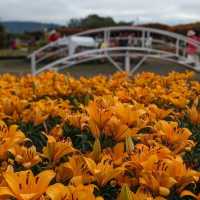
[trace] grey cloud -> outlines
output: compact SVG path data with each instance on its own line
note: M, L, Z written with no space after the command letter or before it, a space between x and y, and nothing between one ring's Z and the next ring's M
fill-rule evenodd
M54 22L63 23L70 19L70 18L83 17L89 14L96 13L105 16L111 16L118 20L134 20L139 18L141 22L153 22L157 21L162 22L168 22L172 23L176 22L195 21L200 20L200 15L199 11L200 7L200 0L164 0L166 1L158 0L100 0L0 0L0 19L5 20L32 20L48 22Z

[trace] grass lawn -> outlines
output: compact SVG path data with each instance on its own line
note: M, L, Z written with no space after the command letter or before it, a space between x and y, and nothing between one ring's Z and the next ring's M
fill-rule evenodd
M0 49L0 58L3 57L27 57L29 54L28 50L26 49L13 50L11 49Z

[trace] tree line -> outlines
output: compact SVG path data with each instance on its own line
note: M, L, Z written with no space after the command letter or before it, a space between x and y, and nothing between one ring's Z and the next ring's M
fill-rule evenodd
M127 25L131 25L135 23L133 22L125 22L123 21L117 22L111 17L104 17L94 14L90 15L86 16L88 17L82 18L74 18L70 19L70 20L67 26L70 28L77 28L90 29L104 27L114 26Z

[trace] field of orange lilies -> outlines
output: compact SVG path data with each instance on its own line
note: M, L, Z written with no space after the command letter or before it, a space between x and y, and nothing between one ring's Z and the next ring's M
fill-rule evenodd
M76 79L70 76L52 72L46 72L36 76L27 75L21 77L8 74L0 75L0 200L132 200L168 200L195 199L200 200L200 83L192 80L193 73L189 72L179 73L173 72L165 76L147 72L130 77L125 73L117 73L111 76L97 76L90 78L84 78Z

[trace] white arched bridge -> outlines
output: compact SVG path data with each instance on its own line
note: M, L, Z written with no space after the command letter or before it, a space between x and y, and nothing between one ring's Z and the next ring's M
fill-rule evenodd
M32 73L37 74L46 70L62 70L76 65L82 63L95 60L106 60L113 64L117 69L121 71L125 70L130 74L134 73L148 58L152 58L170 61L200 72L200 62L188 60L186 49L189 44L200 50L200 42L188 38L182 35L162 30L135 26L131 26L129 27L114 27L95 29L76 34L68 37L64 37L41 48L34 52L30 56ZM140 58L137 64L133 64L133 60Z

